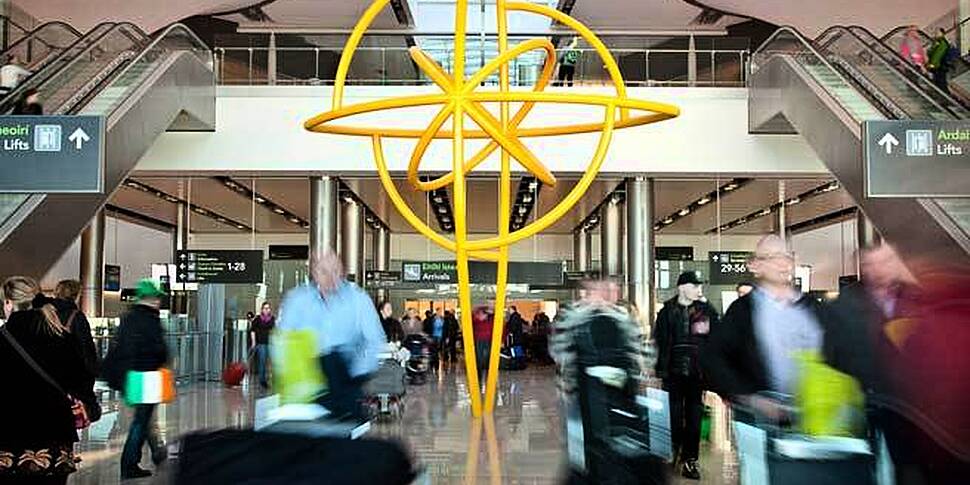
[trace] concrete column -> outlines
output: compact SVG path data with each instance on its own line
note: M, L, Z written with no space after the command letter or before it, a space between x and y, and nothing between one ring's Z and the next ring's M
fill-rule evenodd
M611 196L603 205L600 217L601 241L601 277L608 278L622 276L622 260L621 256L622 246L622 209L620 201Z
M637 177L626 180L626 194L628 266L628 299L636 305L645 323L652 324L654 313L654 225L654 183L652 179L641 177Z
M341 204L340 240L342 245L340 253L347 275L360 285L364 285L364 228L365 228L363 207L355 201L346 201Z
M579 229L573 233L573 271L590 271L591 249L591 240L589 232L583 229Z
M270 33L269 37L267 63L267 77L269 85L275 85L277 82L277 54L275 33Z
M862 277L861 260L861 250L870 247L877 245L881 242L881 238L874 226L871 222L859 208L856 214L856 249L855 256L857 275L860 279Z
M380 271L388 271L390 268L390 230L382 225L374 231L373 239L374 269ZM376 291L377 300L382 301L388 299L388 293L386 289L381 288Z
M83 232L81 238L80 271L80 277L82 288L80 308L88 317L99 317L103 315L103 292L105 217L103 207L97 213Z
M780 180L778 183L778 201L781 205L776 213L775 225L777 234L782 240L787 240L787 218L785 202L787 198L786 193L786 186L784 180Z
M335 177L323 176L321 177L312 177L310 181L311 191L310 224L310 254L322 252L326 250L337 251L337 215L339 182Z

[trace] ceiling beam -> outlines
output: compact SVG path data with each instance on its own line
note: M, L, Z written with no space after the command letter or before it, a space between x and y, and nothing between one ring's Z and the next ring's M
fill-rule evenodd
M246 224L232 219L209 209L182 199L172 194L169 194L154 187L137 180L129 178L124 182L124 186L147 193L165 201L170 203L177 204L183 203L188 204L191 211L197 214L208 218L237 230L245 232L253 232L252 228Z

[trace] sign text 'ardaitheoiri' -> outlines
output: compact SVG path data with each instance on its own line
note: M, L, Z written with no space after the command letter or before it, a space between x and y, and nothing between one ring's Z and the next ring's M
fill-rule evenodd
M99 116L0 116L0 192L33 193L99 193L103 191L104 119Z
M257 250L252 251L242 250L190 250L186 251L178 251L176 255L177 283L235 283L248 284L261 283L263 279L263 251Z

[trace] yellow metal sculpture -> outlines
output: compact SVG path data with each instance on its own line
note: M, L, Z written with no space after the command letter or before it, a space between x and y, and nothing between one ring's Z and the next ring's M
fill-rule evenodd
M471 258L497 262L496 298L494 311L497 316L493 333L483 411L490 413L494 407L506 296L509 246L542 231L571 210L593 182L604 160L615 129L639 126L679 116L679 109L672 105L629 99L617 64L603 43L584 25L560 11L538 4L498 0L496 6L499 54L470 78L465 77L465 35L467 31L467 0L456 0L456 13L453 70L450 74L418 47L410 48L411 58L441 90L440 94L408 96L343 106L344 90L351 60L364 34L389 0L376 0L365 12L346 43L337 71L331 110L305 122L305 128L314 132L368 137L371 141L380 179L389 197L405 219L421 233L457 257L459 300L467 377L473 416L481 416L483 408L471 323L471 301L468 263ZM510 232L511 162L513 158L545 185L555 185L556 177L523 142L522 138L566 135L599 132L600 138L589 167L576 185L554 208L525 227ZM571 28L598 53L614 86L615 96L565 92L544 92L552 77L557 58L554 46L546 39L527 40L509 48L507 13L512 11L524 12L543 16ZM401 196L389 173L382 145L383 138L417 139L417 145L410 158L406 179L416 190L429 191L451 185L454 199L454 240L439 234L418 217ZM499 195L498 234L489 238L470 240L467 231L467 174L501 147ZM537 103L568 103L603 107L605 112L603 122L544 127L519 127ZM420 106L442 106L428 127L420 130L391 127L366 127L337 124L340 119L371 112ZM508 63L524 52L545 50L545 63L533 91L511 91ZM453 147L453 170L435 180L423 181L418 176L419 165L429 147L435 139L451 139ZM466 160L465 145L469 139L489 139L490 143ZM485 91L476 89L497 70L499 74L499 90ZM498 119L486 106L496 104L499 111ZM464 126L466 116L472 119L478 128ZM513 116L510 108L513 103L520 105ZM445 123L450 119L452 128L446 130Z

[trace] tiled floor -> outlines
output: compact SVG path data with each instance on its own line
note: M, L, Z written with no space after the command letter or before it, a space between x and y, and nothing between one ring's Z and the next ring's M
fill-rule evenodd
M518 372L504 372L500 379L498 402L493 419L471 420L467 402L467 389L460 371L447 369L424 385L409 388L403 419L377 424L369 435L400 439L411 449L417 461L426 468L431 483L472 483L543 484L559 482L564 468L563 428L553 370L547 366ZM226 389L217 384L201 384L182 389L175 403L160 407L158 425L169 442L188 431L251 425L254 395L249 388ZM81 471L74 475L69 484L112 484L118 482L119 455L130 417L126 411L115 404L106 406L104 419L85 432L81 446L83 461ZM701 483L733 483L733 466L716 457L706 456L703 461L705 478ZM161 483L164 476L132 483Z

